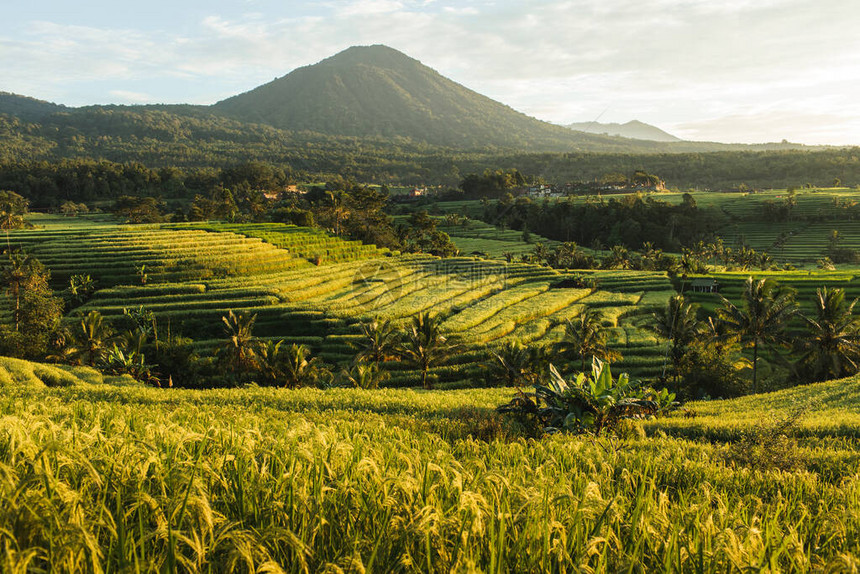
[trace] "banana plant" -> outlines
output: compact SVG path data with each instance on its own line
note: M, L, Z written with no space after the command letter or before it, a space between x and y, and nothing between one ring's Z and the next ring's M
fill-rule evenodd
M507 405L500 407L499 411L535 416L543 423L544 432L566 431L580 433L591 433L598 435L614 429L623 418L638 418L659 413L659 403L647 397L646 392L625 373L613 379L609 363L594 357L591 373L581 372L571 379L567 379L551 364L550 375L546 382L537 384L533 394L520 393Z

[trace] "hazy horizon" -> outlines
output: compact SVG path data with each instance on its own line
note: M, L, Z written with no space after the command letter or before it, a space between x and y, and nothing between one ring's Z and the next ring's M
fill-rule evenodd
M549 0L541 2L486 1L458 2L393 0L302 2L259 0L168 3L156 0L145 6L136 3L95 1L81 7L52 0L7 6L6 26L0 33L0 58L5 74L1 90L72 106L103 104L211 104L328 57L352 45L388 44L461 84L538 119L564 125L576 122L624 123L637 119L686 140L749 143L787 141L810 144L860 145L860 42L851 29L860 18L860 4L793 0L733 0L719 4L702 0Z

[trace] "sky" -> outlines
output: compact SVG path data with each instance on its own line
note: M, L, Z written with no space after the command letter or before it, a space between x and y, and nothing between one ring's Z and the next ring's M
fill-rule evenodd
M785 140L809 144L860 145L860 3L856 0L285 0L109 0L3 0L0 28L0 90L72 106L95 104L182 103L209 104L253 88L354 45L384 44L403 52L457 82L534 117L554 123L644 121L688 140L755 143Z

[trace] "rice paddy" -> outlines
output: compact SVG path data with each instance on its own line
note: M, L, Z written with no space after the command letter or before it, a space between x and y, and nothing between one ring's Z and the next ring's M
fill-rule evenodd
M561 435L531 441L518 438L514 423L493 411L514 392L506 388L453 391L228 389L203 391L153 389L82 368L65 370L62 385L39 373L55 368L21 362L0 364L13 377L31 384L4 385L0 401L0 568L3 572L52 571L75 572L617 572L854 571L860 560L860 486L856 407L860 399L860 383L854 378L741 399L687 405L696 418L679 415L632 425L621 439L598 439ZM733 440L768 416L778 418L811 401L818 401L808 420L802 418L781 454L797 463L793 468L777 469L738 460Z
M665 346L646 325L675 291L665 272L577 270L596 280L594 288L565 287L573 274L529 264L492 259L397 254L288 225L201 224L121 226L101 216L72 221L42 216L37 229L10 232L9 243L24 247L49 267L59 290L73 273L91 274L99 288L79 312L95 309L114 319L126 308L142 306L155 312L159 324L194 337L199 350L211 349L222 336L221 317L229 310L257 315L255 335L309 344L330 363L348 363L361 321L378 316L402 323L421 309L443 314L445 328L469 343L455 358L431 372L440 390L281 389L256 387L210 390L157 389L91 370L0 358L0 572L856 572L860 567L860 381L857 377L731 400L690 403L666 418L632 422L613 439L557 435L528 440L517 422L494 411L515 394L510 388L469 388L481 377L488 352L513 339L548 346L561 337L562 321L595 307L624 359L612 368L645 379L658 374L664 361ZM819 285L844 286L852 298L860 294L854 270L769 273L808 300ZM408 364L391 364L391 387L415 387L419 375ZM715 272L723 294L735 299L747 272ZM693 294L707 308L716 304L714 294Z
M445 329L469 342L467 347L447 364L433 369L433 380L448 386L469 386L485 358L495 348L513 339L549 346L562 336L561 322L576 317L585 306L601 308L606 325L618 333L616 343L625 360L619 365L639 377L655 377L660 367L660 345L636 319L664 306L673 289L666 274L617 271L590 271L599 283L595 290L556 286L571 274L536 265L468 257L441 259L426 255L401 255L332 237L315 230L280 224L237 224L215 223L152 225L80 224L42 217L42 228L11 232L10 243L25 248L51 269L58 290L71 274L91 274L100 288L77 312L97 310L109 319L122 316L124 309L143 307L154 312L161 327L195 338L197 349L208 352L222 338L222 318L229 310L257 315L255 333L258 337L308 342L324 359L334 364L348 362L355 352L349 344L360 332L360 323L379 316L401 323L422 310L445 316ZM402 365L391 365L390 386L412 386L417 374Z

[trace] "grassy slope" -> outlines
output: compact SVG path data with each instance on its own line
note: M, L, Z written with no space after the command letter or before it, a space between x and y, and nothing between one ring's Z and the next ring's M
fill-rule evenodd
M850 378L801 386L774 392L728 400L690 403L687 407L695 412L697 416L690 418L675 417L649 424L651 429L689 436L701 436L717 439L729 439L737 437L739 432L761 421L764 415L780 418L788 416L795 410L803 411L798 422L801 433L812 436L845 436L860 440L860 375Z
M156 571L176 565L193 570L320 571L335 565L344 570L419 572L593 570L699 571L849 569L860 557L860 478L857 440L832 440L823 425L804 447L809 468L788 473L728 465L722 444L672 437L690 420L670 418L650 425L655 437L609 442L557 435L538 441L513 439L504 423L493 422L492 408L512 395L508 388L457 392L241 389L201 392L97 384L93 380L56 388L8 386L0 398L0 525L4 533L1 570L11 571L29 559L31 569L50 563L57 570L121 569ZM782 414L810 397L822 398L822 416L856 427L856 416L847 412L860 401L857 381L815 385L759 397L692 405L700 413L693 423L715 431L754 424L769 407Z
M355 353L348 343L359 334L358 321L377 315L401 321L422 310L444 314L449 328L466 337L473 347L433 373L443 382L462 385L475 378L480 361L487 357L487 348L514 339L542 344L556 342L563 330L555 322L576 316L585 305L599 306L625 359L621 366L636 376L653 376L662 364L660 346L640 323L667 300L672 288L664 273L596 272L601 286L594 294L582 289L551 289L567 274L539 266L460 257L442 260L424 255L399 255L325 235L319 231L280 224L189 224L158 226L121 226L101 218L40 217L40 229L11 233L11 243L24 245L52 271L59 290L70 273L91 273L101 288L81 310L96 309L110 317L122 316L123 309L142 305L156 313L160 324L194 337L203 351L212 347L223 334L221 318L229 310L257 315L255 335L310 344L330 362L348 362ZM418 379L408 365L394 364L391 385L412 385ZM146 264L147 286L140 285L139 265Z

